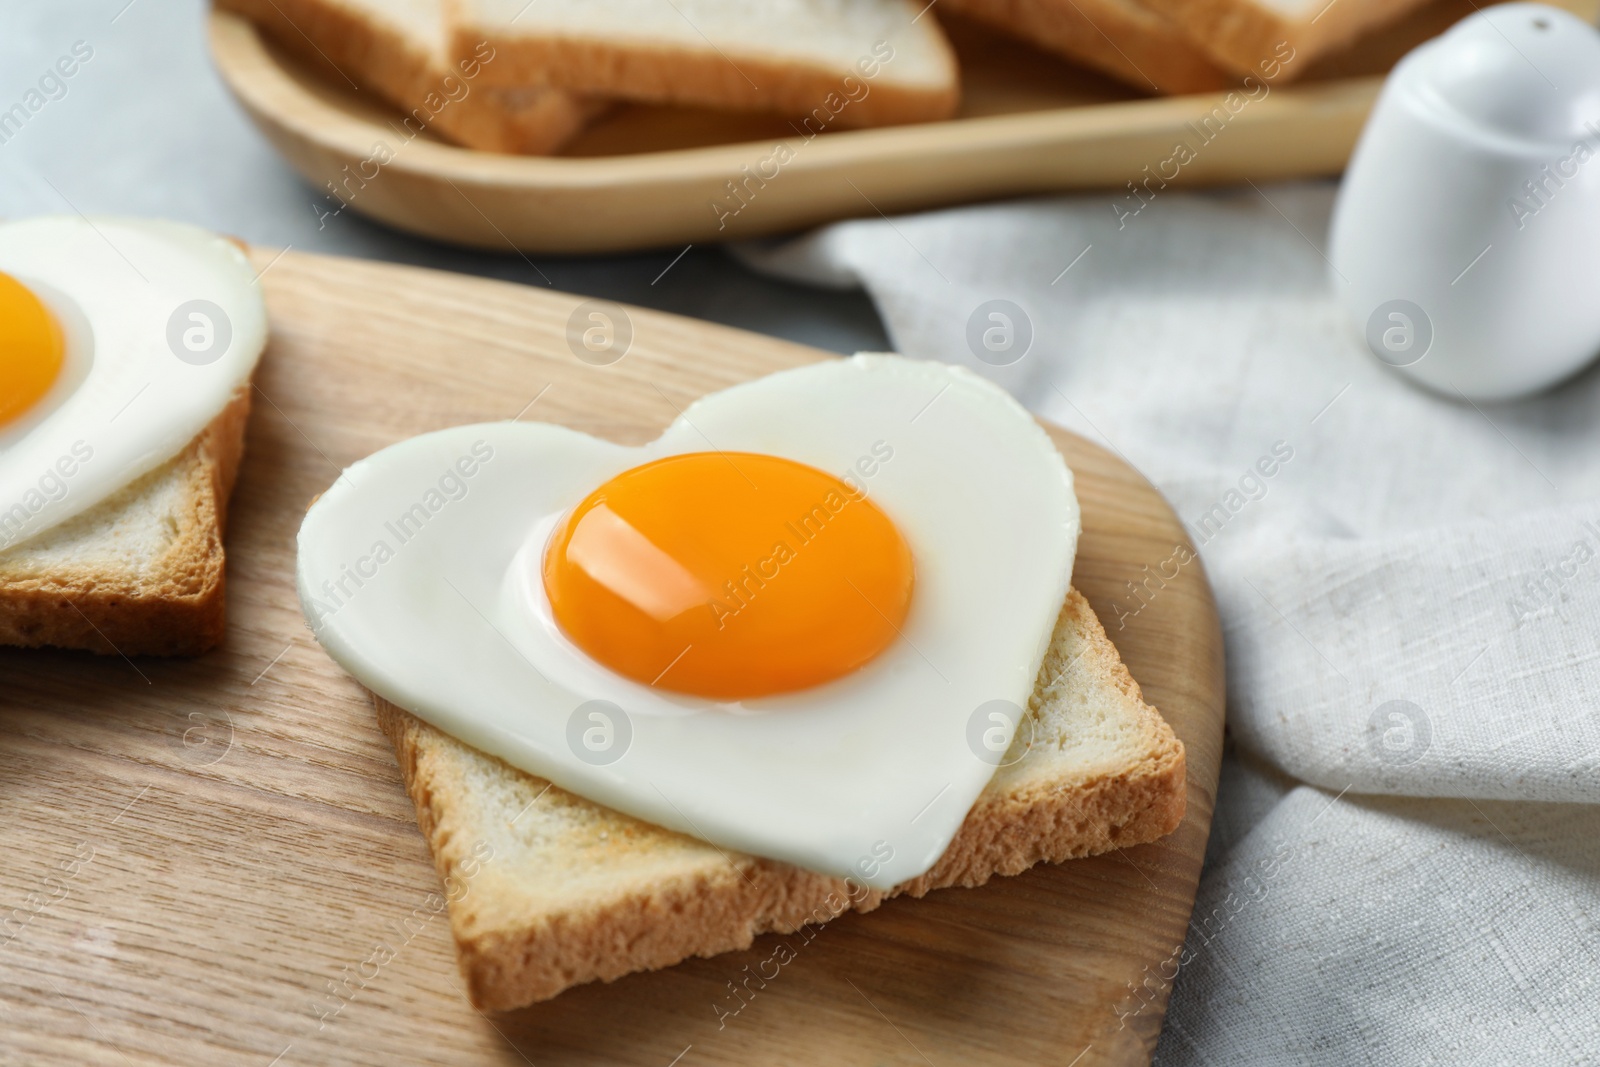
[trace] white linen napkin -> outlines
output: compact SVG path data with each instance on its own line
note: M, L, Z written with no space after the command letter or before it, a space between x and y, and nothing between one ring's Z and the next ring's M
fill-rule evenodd
M812 284L867 288L899 352L964 364L1002 383L1037 412L1118 452L1153 481L1186 522L1216 589L1228 645L1230 731L1241 757L1227 761L1212 850L1183 957L1164 976L1130 976L1130 995L1177 977L1158 1064L1600 1063L1600 807L1600 628L1600 373L1588 372L1554 392L1516 404L1479 405L1422 392L1376 361L1336 304L1324 248L1334 187L1308 184L1197 194L1163 192L1134 216L1116 194L1005 203L898 218L840 223L792 241L744 245L737 253L756 268ZM1114 641L1122 612L1162 611L1158 582L1103 620Z

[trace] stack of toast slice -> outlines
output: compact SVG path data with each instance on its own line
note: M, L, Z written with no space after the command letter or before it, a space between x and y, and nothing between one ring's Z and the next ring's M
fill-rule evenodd
M251 18L283 44L403 110L407 124L474 148L536 154L556 152L614 100L779 113L794 121L825 114L818 129L885 125L951 118L959 106L959 71L937 19L940 12L969 17L1145 91L1172 94L1211 92L1242 84L1287 82L1302 75L1316 58L1410 12L1427 0L952 0L770 0L754 5L722 0L404 0L216 0L219 6Z
M404 0L216 0L219 8L248 17L282 45L405 112L407 124L472 148L543 155L557 150L612 101L685 104L728 110L777 112L798 121L825 108L828 127L865 126L948 118L959 98L956 59L935 18L910 0L788 0L751 6L726 0L687 4L664 0L540 0Z

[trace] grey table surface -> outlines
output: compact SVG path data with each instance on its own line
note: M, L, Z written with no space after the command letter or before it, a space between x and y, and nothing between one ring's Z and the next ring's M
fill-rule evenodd
M886 347L883 327L865 295L814 290L759 277L718 247L694 247L674 264L683 247L604 257L530 257L536 268L510 250L503 256L453 248L397 233L349 212L322 219L333 204L289 169L230 96L212 65L205 39L206 0L0 0L0 218L72 212L164 217L190 222L267 246L388 261L466 273L628 302L757 331L841 352ZM58 77L55 63L74 49L91 54L69 79ZM26 110L26 120L3 120L17 104Z

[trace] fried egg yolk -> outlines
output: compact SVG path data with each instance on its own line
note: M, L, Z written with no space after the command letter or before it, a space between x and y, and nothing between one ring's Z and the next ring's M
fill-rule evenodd
M660 689L730 702L813 687L849 674L873 659L897 639L910 606L914 580L912 552L891 520L858 488L805 464L769 455L713 452L676 455L628 470L597 488L556 526L543 560L543 582L557 626L583 651L615 673Z
M0 429L12 423L36 405L52 388L62 372L65 350L63 334L55 318L34 293L10 275L0 273Z

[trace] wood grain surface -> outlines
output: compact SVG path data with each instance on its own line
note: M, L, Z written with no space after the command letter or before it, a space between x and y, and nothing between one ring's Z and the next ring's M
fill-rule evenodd
M592 252L754 237L842 218L900 212L994 197L1096 187L1120 190L1162 169L1171 178L1176 144L1188 144L1195 153L1170 182L1177 186L1331 175L1342 171L1389 68L1411 48L1484 5L1483 0L1439 0L1342 52L1321 58L1300 80L1251 101L1205 139L1192 129L1221 106L1223 94L1145 100L1123 86L969 23L945 19L961 60L964 103L955 121L889 128L827 132L806 141L781 117L625 105L588 131L559 158L520 157L467 150L402 130L400 115L352 88L334 68L291 58L234 15L212 14L210 41L215 62L235 97L283 155L337 211L341 199L354 211L436 240L493 250ZM1592 20L1597 0L1554 0ZM729 194L728 182L746 182L746 173L777 175L746 184L742 202ZM779 144L793 152L791 161L775 164Z
M1052 431L1077 476L1085 523L1075 575L1150 701L1162 711L1188 748L1188 815L1180 830L1161 842L843 917L828 926L724 1029L712 1008L744 966L770 957L779 938L761 937L750 950L579 989L526 1011L485 1017L463 998L436 874L367 696L323 654L302 622L293 587L293 542L306 505L345 465L405 437L458 424L516 417L549 420L629 444L649 440L693 397L774 370L828 357L813 349L640 309L610 308L632 325L631 347L609 367L580 362L567 341L568 320L583 298L415 269L258 250L272 321L228 535L229 633L223 648L197 660L166 661L0 649L0 1064L468 1065L669 1064L1145 1064L1159 1030L1175 951L1184 938L1211 817L1222 734L1222 643L1208 585L1194 562L1120 629L1112 602L1132 605L1124 587L1188 542L1172 511L1131 468L1080 437Z

